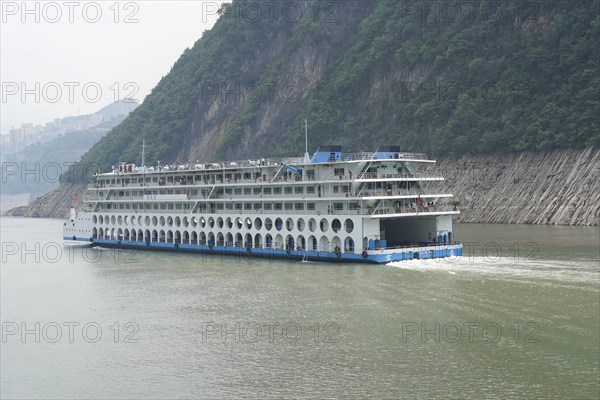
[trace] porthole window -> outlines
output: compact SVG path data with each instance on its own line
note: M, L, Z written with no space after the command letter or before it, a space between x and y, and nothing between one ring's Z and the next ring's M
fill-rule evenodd
M332 222L331 227L334 232L337 233L341 230L341 224L340 220L336 218Z
M297 227L298 231L302 232L305 228L305 223L304 219L300 218L297 221Z
M317 223L315 219L314 218L310 218L308 222L308 227L310 232L315 232L317 227Z
M350 219L346 219L345 224L345 229L347 233L352 233L354 228L354 224L352 220Z
M322 233L323 232L327 232L327 231L329 227L329 222L327 221L328 220L324 218L320 220L319 227Z

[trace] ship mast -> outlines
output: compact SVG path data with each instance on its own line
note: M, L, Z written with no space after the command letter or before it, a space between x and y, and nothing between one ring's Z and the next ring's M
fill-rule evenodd
M142 150L142 154L141 163L142 171L145 172L145 139L143 139Z
M308 152L308 140L307 119L305 119L305 151L304 160L305 164L308 164L310 160L310 158Z

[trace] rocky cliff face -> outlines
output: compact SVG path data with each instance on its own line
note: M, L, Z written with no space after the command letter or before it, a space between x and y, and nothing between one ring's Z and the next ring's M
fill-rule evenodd
M83 184L65 184L57 189L38 198L26 206L18 207L9 210L5 215L14 216L19 216L41 218L66 218L69 214L70 207L73 203L73 195L77 195L79 199L83 198L87 186L84 182ZM75 201L76 207L80 201Z
M511 223L577 225L587 226L600 225L600 149L560 150L540 153L526 152L518 154L475 156L467 156L457 159L447 158L439 160L431 169L441 172L446 179L446 190L453 193L461 211L458 222L477 223ZM20 207L10 211L9 215L17 216L50 217L62 218L67 216L71 204L72 194L78 194L81 199L86 185L66 185L60 189L39 198L27 207Z
M458 222L481 223L554 224L567 225L600 225L600 149L586 149L584 150L559 150L538 153L528 152L504 155L468 156L457 159L446 158L438 161L436 168L443 173L448 189L459 203L461 214L457 219Z

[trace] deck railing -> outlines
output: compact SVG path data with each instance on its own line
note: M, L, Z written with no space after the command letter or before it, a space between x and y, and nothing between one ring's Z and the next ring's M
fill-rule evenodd
M413 207L392 207L370 208L359 208L351 210L285 210L249 209L208 209L184 210L152 209L139 210L137 209L106 209L98 210L97 213L102 214L126 214L130 215L149 214L170 214L193 215L202 216L235 215L243 216L268 214L279 216L283 218L288 215L304 215L308 217L313 216L316 218L320 217L340 215L345 216L353 215L374 216L381 216L399 214L415 214L458 211L455 207L448 205L433 205L429 206L421 205ZM80 211L91 211L91 208L87 208Z
M147 194L143 196L112 196L109 200L104 196L98 196L93 193L84 195L84 201L89 202L106 201L117 202L141 202L145 201L152 202L169 202L171 203L180 202L222 200L241 201L270 202L283 201L292 199L296 201L330 201L335 202L377 197L381 198L401 196L424 197L428 197L437 194L432 192L426 192L422 190L396 189L391 189L387 190L361 190L357 192L345 192L328 194L320 196L316 193L268 194L211 194L210 196L200 195L172 194L159 194L155 195Z

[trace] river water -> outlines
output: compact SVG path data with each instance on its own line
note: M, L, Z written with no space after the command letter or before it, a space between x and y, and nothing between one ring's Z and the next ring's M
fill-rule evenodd
M2 217L1 318L1 398L339 398L493 398L598 399L600 395L600 237L599 228L470 224L456 225L456 238L464 244L466 255L458 259L402 262L391 265L343 265L150 252L113 251L62 245L60 220Z

